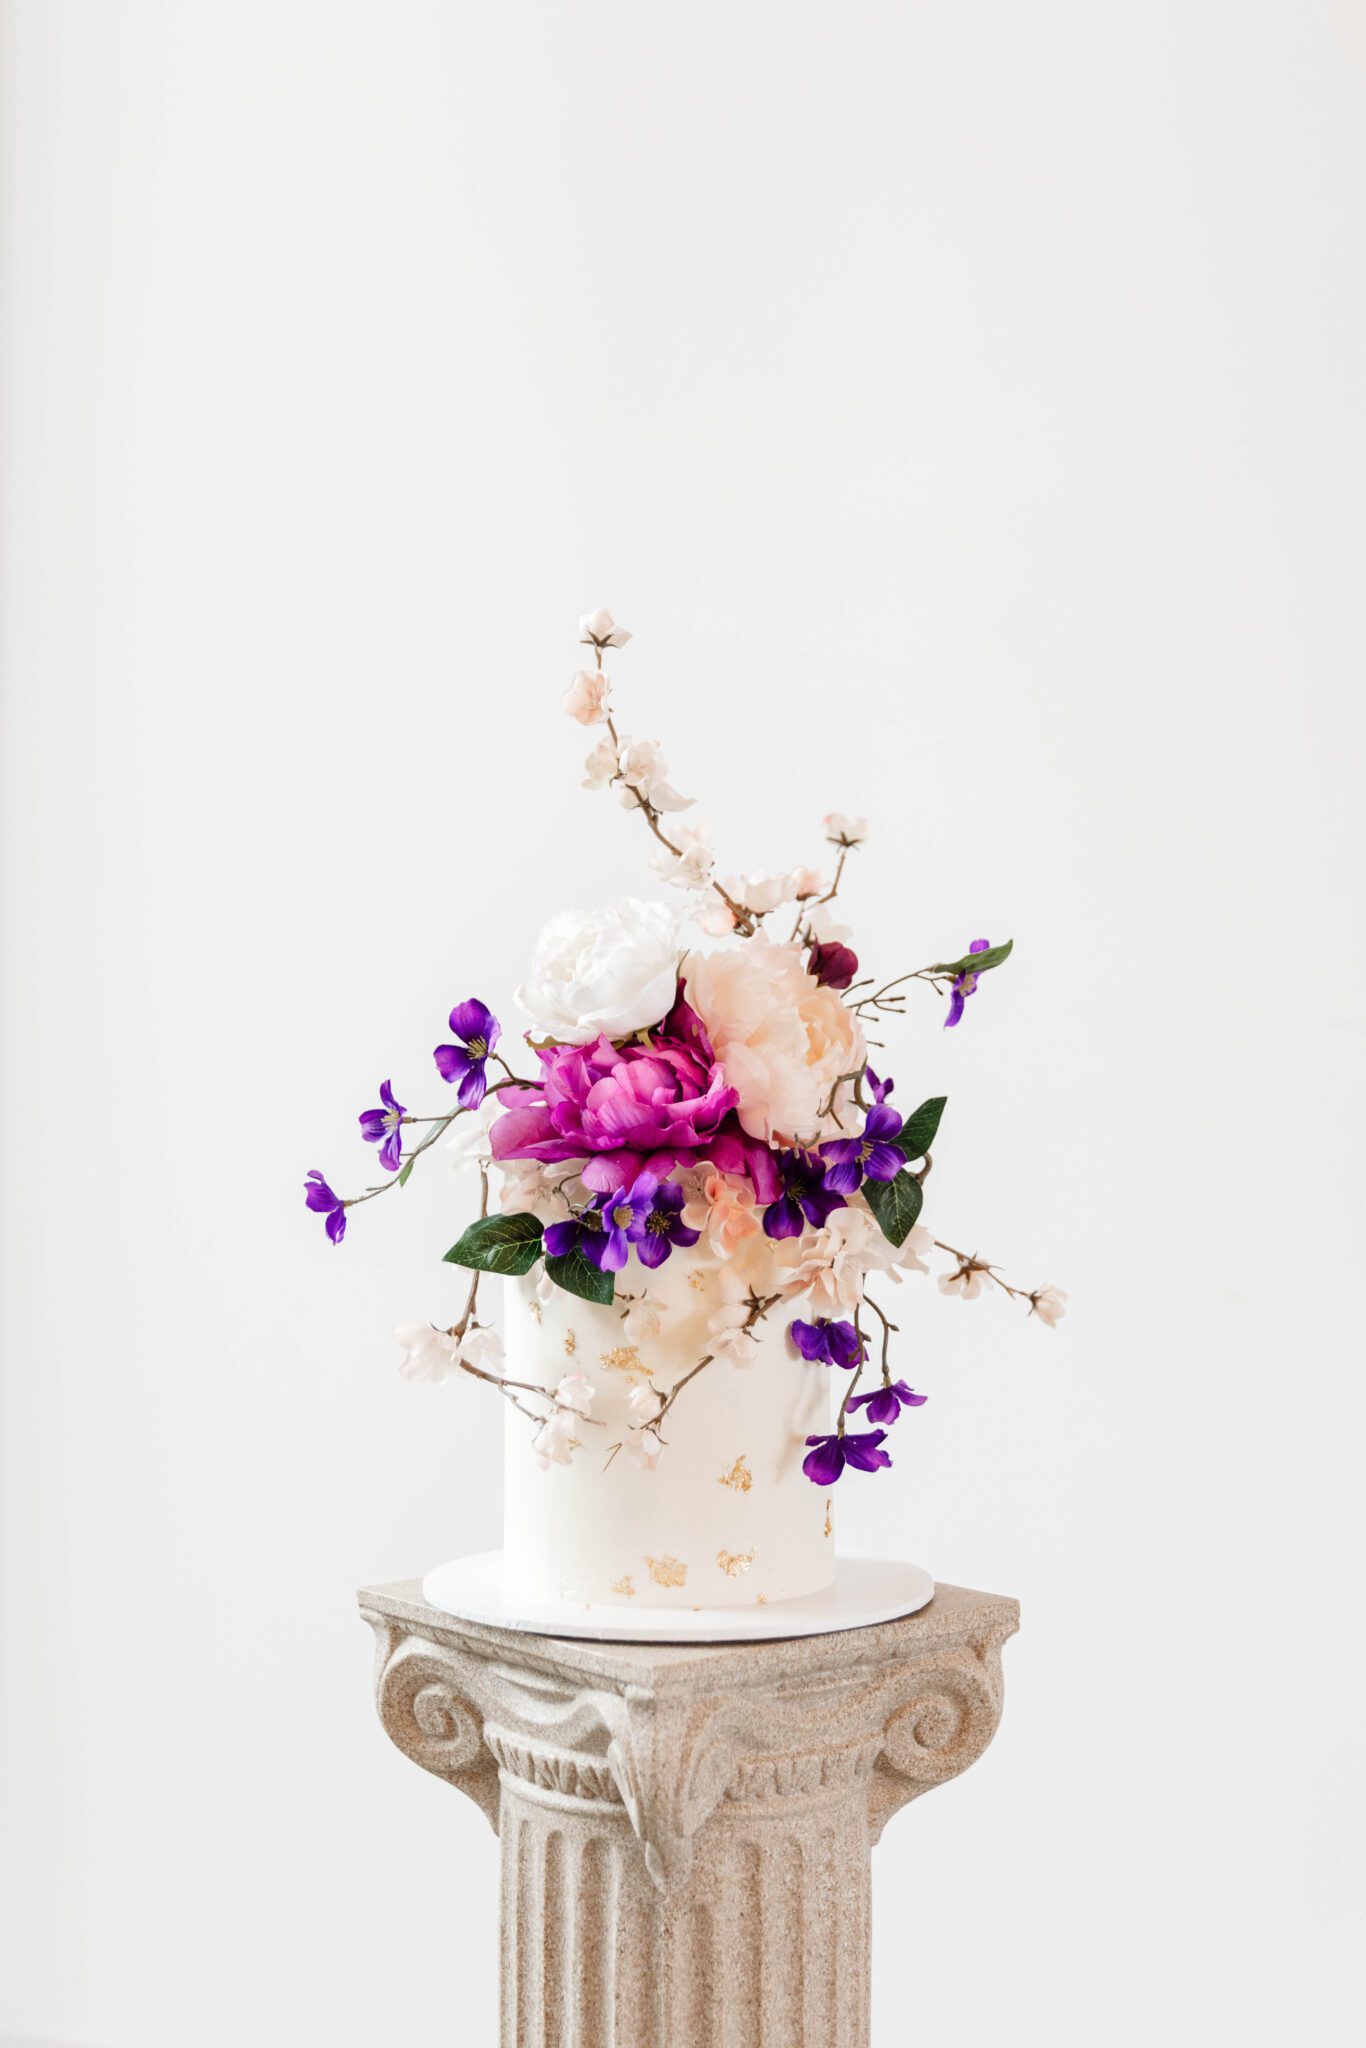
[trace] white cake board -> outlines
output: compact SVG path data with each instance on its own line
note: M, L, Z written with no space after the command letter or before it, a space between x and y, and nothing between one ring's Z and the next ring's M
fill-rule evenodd
M738 1641L811 1636L872 1625L915 1613L932 1599L935 1583L923 1569L908 1562L841 1555L834 1584L825 1591L762 1605L682 1608L600 1606L550 1597L514 1599L504 1591L501 1550L455 1559L430 1571L423 1580L423 1597L429 1605L458 1618L522 1632L588 1640L675 1643Z

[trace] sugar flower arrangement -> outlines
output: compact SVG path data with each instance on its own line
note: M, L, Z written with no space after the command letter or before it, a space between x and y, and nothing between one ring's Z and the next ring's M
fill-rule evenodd
M945 1098L933 1096L907 1112L869 1063L868 1023L900 1013L917 985L947 1000L944 1028L958 1028L982 981L1013 949L976 938L960 957L878 979L861 976L850 933L834 910L850 856L868 840L866 820L831 812L822 822L833 863L829 877L811 867L721 877L705 826L675 823L693 804L673 789L659 743L619 732L604 657L632 639L604 609L580 619L580 642L592 656L565 691L564 711L601 734L587 759L584 788L610 791L653 835L652 870L682 894L679 903L629 901L589 914L561 913L544 928L518 1004L530 1022L519 1074L506 1060L501 1020L477 997L456 1003L433 1063L455 1102L434 1114L411 1113L386 1079L358 1123L387 1177L352 1198L338 1196L318 1169L306 1176L306 1202L340 1245L353 1209L406 1183L417 1164L453 1127L456 1153L479 1167L481 1210L444 1257L472 1274L462 1312L451 1325L402 1324L396 1332L406 1376L440 1381L461 1372L494 1388L534 1427L530 1445L543 1466L569 1461L591 1416L593 1387L576 1371L547 1386L504 1376L501 1339L477 1313L482 1276L537 1274L542 1301L556 1288L617 1310L632 1343L658 1336L666 1311L649 1282L670 1258L698 1257L719 1268L721 1304L710 1320L710 1349L669 1388L636 1387L628 1455L651 1470L666 1446L669 1415L694 1378L721 1357L743 1366L758 1352L757 1325L788 1304L806 1307L788 1326L793 1355L847 1377L834 1432L808 1438L804 1472L817 1486L890 1465L888 1430L927 1398L892 1373L893 1322L868 1285L928 1271L934 1253L947 1257L938 1288L967 1302L996 1291L1054 1328L1068 1299L1058 1287L1017 1288L989 1261L936 1238L920 1220ZM772 1242L774 1282L759 1293L731 1268L739 1246L761 1234ZM714 946L688 943L688 919Z

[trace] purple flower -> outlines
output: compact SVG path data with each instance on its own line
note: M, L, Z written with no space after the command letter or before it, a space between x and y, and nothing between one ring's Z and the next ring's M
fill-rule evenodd
M340 1244L345 1234L346 1224L346 1203L334 1193L319 1170L313 1169L308 1173L305 1184L306 1204L311 1211L325 1215L327 1235L333 1244Z
M469 999L456 1005L450 1013L449 1028L462 1045L440 1045L434 1051L434 1059L442 1078L448 1082L459 1081L458 1100L463 1109L475 1109L483 1099L487 1089L486 1062L500 1038L500 1023L487 1006L477 999Z
M868 1089L876 1103L880 1104L886 1101L892 1092L895 1084L893 1078L882 1081L869 1066L865 1071L864 1079Z
M885 1438L885 1430L878 1429L870 1432L808 1436L806 1443L812 1447L803 1462L803 1471L812 1482L823 1487L834 1485L847 1465L869 1472L890 1466L893 1460L880 1447Z
M562 1259L577 1250L591 1266L601 1268L605 1242L604 1227L599 1203L595 1202L568 1220L545 1227L543 1242L546 1255Z
M772 1239L799 1236L807 1224L817 1228L823 1227L832 1211L846 1205L844 1194L828 1186L821 1158L806 1152L791 1149L778 1155L777 1166L781 1192L765 1211L764 1230Z
M610 1272L620 1271L628 1261L630 1245L643 1240L659 1186L655 1176L647 1172L638 1174L630 1186L619 1188L612 1194L599 1197L605 1235L598 1259L600 1269Z
M390 1081L386 1079L380 1086L381 1107L361 1113L359 1121L364 1142L380 1145L379 1161L387 1172L397 1172L400 1166L402 1146L402 1119L406 1112L405 1106L398 1102L393 1093Z
M849 988L858 969L858 957L848 946L834 942L817 942L812 947L807 960L807 970L822 985L841 991Z
M944 1028L951 1028L958 1024L963 1015L966 998L975 992L979 979L978 973L969 971L955 977L951 985L950 1005ZM986 938L972 941L968 951L974 955L988 950L989 942Z
M879 1102L867 1112L862 1137L828 1143L821 1148L821 1157L827 1163L826 1186L845 1194L855 1192L865 1177L884 1182L891 1181L906 1164L905 1157L888 1141L901 1131L903 1119L889 1104Z
M657 1268L669 1258L674 1247L689 1248L698 1242L701 1233L684 1225L681 1216L684 1200L683 1190L678 1183L667 1181L658 1185L646 1217L643 1231L635 1243L640 1262L650 1268Z
M812 1321L794 1320L790 1326L790 1333L799 1352L808 1362L834 1365L846 1370L853 1369L863 1358L864 1348L855 1325L849 1321L838 1321L820 1317Z
M928 1397L914 1393L903 1379L885 1385L875 1391L856 1396L849 1404L851 1409L866 1408L866 1420L879 1424L889 1424L897 1420L902 1408L923 1406Z

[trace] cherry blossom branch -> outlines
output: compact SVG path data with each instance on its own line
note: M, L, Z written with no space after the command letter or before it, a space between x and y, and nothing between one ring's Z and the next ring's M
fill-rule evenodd
M1030 1313L1038 1315L1045 1324L1051 1326L1054 1315L1042 1312L1040 1304L1052 1301L1054 1313L1063 1313L1058 1301L1067 1299L1059 1291L1048 1287L1029 1289L1018 1288L1002 1279L995 1266L979 1258L976 1253L969 1255L937 1238L931 1240L935 1247L959 1261L957 1272L947 1277L951 1283L960 1279L966 1280L978 1272L1011 1298L1027 1302Z
M706 1354L677 1381L665 1396L657 1389L651 1388L664 1403L658 1413L646 1427L658 1434L659 1427L686 1386L716 1359L717 1353L713 1351ZM782 1298L780 1293L765 1297L749 1296L749 1311L743 1323L738 1326L737 1334L749 1334L755 1324L766 1317L768 1313Z
M684 859L683 850L667 836L660 823L662 815L642 788L626 780L625 776L619 772L610 778L612 782L623 782L635 800L631 808L639 810L657 841L677 859ZM708 879L707 886L721 899L735 920L735 929L744 937L753 937L758 926L755 916L734 898L713 874ZM611 714L605 712L603 720L619 756L622 743Z
M417 1159L430 1149L460 1116L470 1113L468 1106L461 1105L440 1119L405 1115L399 1120L403 1123L427 1123L433 1126L426 1136L406 1157L398 1172L389 1180L373 1186L360 1196L345 1199L340 1206L350 1209L387 1192L395 1186L403 1184ZM509 1080L492 1084L486 1091L486 1095L496 1094L511 1086L525 1086L529 1084L512 1075Z

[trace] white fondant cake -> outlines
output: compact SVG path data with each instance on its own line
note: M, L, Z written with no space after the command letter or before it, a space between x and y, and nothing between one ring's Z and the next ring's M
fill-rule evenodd
M830 1430L834 1374L797 1356L786 1334L800 1303L782 1302L755 1328L759 1352L747 1366L720 1353L682 1393L660 1428L665 1447L654 1470L642 1469L627 1451L638 1417L627 1404L632 1388L650 1383L665 1393L714 1346L707 1322L722 1304L718 1266L697 1249L650 1274L634 1262L621 1280L623 1294L647 1292L663 1309L658 1336L633 1344L622 1327L622 1303L603 1308L553 1288L546 1302L538 1301L534 1276L504 1281L507 1378L552 1387L567 1371L582 1371L593 1385L594 1399L571 1462L539 1469L525 1419L509 1409L505 1442L504 1578L512 1597L549 1596L611 1607L702 1608L770 1603L822 1590L834 1582L835 1556L831 1494L809 1482L802 1470L807 1435ZM763 1238L745 1243L726 1266L762 1294L774 1291L772 1246Z

